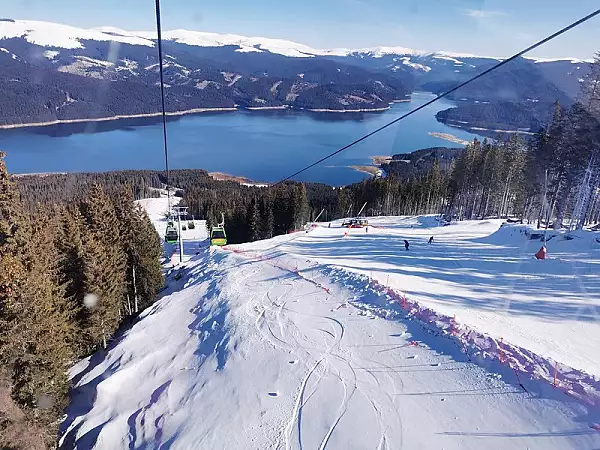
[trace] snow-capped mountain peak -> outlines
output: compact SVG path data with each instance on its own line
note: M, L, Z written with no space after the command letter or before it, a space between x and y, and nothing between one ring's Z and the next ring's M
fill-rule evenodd
M430 54L432 52L428 52L409 48L396 46L392 47L388 46L379 46L377 47L356 49L352 50L348 50L345 56L352 54L365 54L376 58L380 58L384 56L391 55L423 56Z
M221 34L209 32L190 31L182 29L167 31L163 33L163 39L193 46L210 47L235 46L239 47L238 51L246 52L251 51L266 51L290 57L308 57L323 53L325 51L313 49L305 45L286 40L260 37L248 37L232 34ZM145 37L150 39L157 33L151 32L136 32L135 35Z
M177 29L163 32L163 39L193 46L210 47L237 46L236 52L268 52L289 57L340 56L358 56L376 58L382 58L389 55L407 56L419 58L428 56L440 59L456 60L457 63L462 63L459 59L476 58L501 60L503 58L482 56L472 54L442 51L434 52L396 46L383 46L353 49L345 48L319 49L288 40L262 37L249 37L238 35ZM87 29L61 24L41 21L0 19L0 40L21 37L31 43L42 46L71 49L84 48L82 41L88 40L103 41L111 41L134 45L153 46L156 39L156 31L129 31L109 26ZM531 58L537 62L546 62L545 58ZM586 62L573 58L561 58L575 62Z
M48 22L28 20L17 20L3 19L0 23L0 40L5 39L22 37L30 43L48 47L54 47L72 49L79 48L83 48L82 40L111 41L135 45L154 46L153 42L147 39L125 33L124 35L113 33L98 29L84 29L67 25Z

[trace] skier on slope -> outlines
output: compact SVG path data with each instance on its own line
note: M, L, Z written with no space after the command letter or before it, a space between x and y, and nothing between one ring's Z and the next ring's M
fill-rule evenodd
M406 240L404 240L404 242L405 250L408 251L409 249L409 242Z
M428 241L429 244L432 244L434 241L434 236L431 236Z

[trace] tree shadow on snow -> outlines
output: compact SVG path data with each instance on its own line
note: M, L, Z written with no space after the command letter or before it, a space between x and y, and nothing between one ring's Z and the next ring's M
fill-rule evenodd
M118 331L110 342L107 350L100 350L90 356L87 366L72 378L72 385L76 386L70 393L71 402L65 411L66 417L60 426L59 434L62 443L61 450L68 450L93 448L103 428L109 422L104 422L81 436L77 436L84 421L72 426L79 419L85 416L93 409L98 393L98 386L121 369L122 355L108 367L85 384L77 386L84 378L105 362L106 358L127 336L135 324L145 317L155 314L164 306L158 301L184 288L211 280L205 295L206 300L218 299L220 293L219 284L218 263L227 255L216 253L211 256L212 268L202 264L191 269L182 268L180 274L186 275L175 280L175 271L166 281L169 287L162 291L156 302L131 322ZM229 310L224 301L211 308L205 307L206 301L199 304L190 311L197 317L187 327L198 336L199 344L195 354L203 356L205 362L211 354L215 354L217 365L216 370L223 370L227 359L229 337L226 332L225 323ZM155 403L164 390L168 388L170 381L155 389L147 406L140 409L129 418L130 433L135 444L135 421L138 415ZM165 443L161 448L167 449L169 445ZM211 320L206 319L210 312Z
M600 281L596 261L575 260L571 261L537 261L532 257L537 248L516 248L482 244L477 245L454 243L428 245L425 240L414 242L406 252L402 237L382 237L362 239L360 234L348 239L329 237L320 242L304 241L295 243L295 253L326 259L328 263L347 269L418 277L426 281L439 281L450 287L454 285L460 289L460 296L451 293L437 294L410 289L410 283L403 287L403 291L411 296L421 295L441 303L454 303L482 310L497 311L502 310L509 314L535 316L551 321L568 319L589 322L600 320L600 304L592 303L591 299L600 297Z
M449 356L452 360L445 364L456 364L450 368L458 370L462 364L474 364L480 367L487 373L499 375L507 387L505 388L498 387L482 389L474 387L457 390L442 392L436 390L411 393L402 392L394 395L405 396L423 396L428 395L461 396L495 395L502 396L509 395L522 398L522 401L541 399L560 402L571 407L575 422L582 423L582 428L578 430L557 431L556 436L572 436L598 433L589 428L590 424L597 423L600 419L600 410L568 395L550 384L529 378L524 374L517 378L513 369L506 365L502 364L496 359L483 358L476 352L465 349L455 337L448 335L441 334L437 326L413 319L407 320L404 312L399 305L390 306L385 297L369 290L365 291L359 285L350 290L357 293L356 300L362 304L368 304L387 309L391 308L401 314L394 320L400 323L407 329L404 335L409 340L414 341L439 354ZM405 367L379 367L375 370L408 372L421 370L434 371L448 369L448 367L439 367L432 365L430 370L419 365L419 369L411 370L411 365ZM548 433L530 433L532 437L545 437ZM469 431L463 435L471 435ZM506 433L508 438L511 433ZM528 436L523 433L522 437Z

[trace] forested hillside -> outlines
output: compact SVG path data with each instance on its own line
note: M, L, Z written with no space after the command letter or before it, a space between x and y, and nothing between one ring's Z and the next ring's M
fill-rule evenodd
M388 108L391 101L407 98L414 89L440 93L497 64L500 59L393 47L353 50L316 50L295 42L180 30L175 30L164 34L164 72L166 92L166 110L171 113L208 108L241 108L288 107L301 109L368 110ZM160 100L156 35L152 32L139 32L87 30L50 23L5 19L0 21L0 91L3 101L0 107L0 125L47 122L79 119L112 118L116 116L157 114L160 108ZM539 122L538 104L547 106L557 100L566 105L578 98L581 81L589 71L587 62L568 60L547 62L542 60L521 58L453 94L451 98L467 106L447 114L451 120L470 122L472 126L496 129L527 128ZM477 112L468 108L477 102L490 103L492 107ZM510 119L515 112L510 103L518 104L517 117ZM473 120L474 113L481 113L479 120Z
M122 191L124 186L128 186L135 200L159 196L158 189L162 188L165 182L165 172L145 170L137 171L119 171L100 173L39 174L18 175L12 176L20 193L23 204L27 210L35 210L39 205L52 204L66 204L76 200L82 200L88 195L91 188L95 185L101 185L108 196L118 195ZM207 177L207 173L202 171Z
M551 109L552 103L512 102L495 102L477 103L461 102L455 107L436 113L437 120L450 126L469 129L493 136L500 131L516 131L535 132L549 120L548 113Z
M0 152L0 330L0 390L3 414L0 423L0 449L35 449L54 448L59 420L68 402L67 369L78 359L106 346L122 324L129 322L141 311L153 302L163 283L159 259L162 253L160 239L145 212L134 203L132 190L124 183L109 196L99 184L87 185L85 194L72 189L59 198L45 193L37 198L43 201L33 212L20 200L17 188L10 180ZM67 204L66 195L74 195Z
M337 110L387 108L393 100L405 98L410 92L401 80L384 74L375 74L358 67L345 65L326 60L288 58L278 55L241 56L222 60L216 52L211 60L188 45L171 43L167 46L169 54L165 56L166 110L170 113L207 108L266 107L288 107ZM109 118L121 115L143 115L159 113L160 107L160 96L157 53L155 48L124 44L119 47L119 60L115 62L107 61L111 51L109 42L87 42L87 47L79 50L50 50L51 59L42 55L50 55L45 47L24 43L21 38L1 39L0 66L0 94L4 98L0 107L0 125L80 119Z
M557 103L548 114L553 119L544 127L540 127L534 137L525 141L517 135L501 136L496 140L474 140L464 151L453 149L424 149L409 155L396 155L386 167L389 177L369 180L341 188L333 188L327 185L288 183L266 188L241 186L232 183L207 186L192 180L186 185L183 201L195 216L206 218L213 223L224 213L231 243L265 238L299 229L301 225L315 217L324 209L323 221L343 217L350 211L357 211L367 201L366 215L443 214L447 220L493 217L513 217L540 225L551 223L558 230L568 220L570 228L578 228L600 221L600 95L597 87L600 83L600 58L585 83L585 103L576 103L567 108Z
M414 176L423 174L432 168L434 164L437 164L441 170L447 170L451 169L453 161L458 157L464 148L440 147L432 147L415 151L408 154L397 154L393 155L391 160L381 165L381 167L388 175L395 176L406 179Z
M536 63L522 59L500 68L453 93L448 97L458 101L457 106L437 113L436 117L440 122L453 126L465 128L477 128L495 130L522 130L534 132L544 123L548 122L548 112L552 104L556 102L566 106L572 104L579 94L579 89L575 96L569 96L551 81L544 77ZM439 94L455 86L457 81L438 81L425 84L423 88ZM488 69L489 65L480 69Z

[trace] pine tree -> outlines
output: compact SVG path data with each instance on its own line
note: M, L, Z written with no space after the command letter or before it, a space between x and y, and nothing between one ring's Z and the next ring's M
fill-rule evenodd
M262 239L269 239L273 237L274 233L274 217L272 204L270 195L268 191L261 197L260 208L260 223L261 229L260 231Z
M291 186L292 192L291 191L292 205L292 221L294 230L300 230L309 219L309 210L306 187L302 182Z
M86 298L85 323L84 328L87 346L90 350L101 344L106 347L108 339L118 327L122 316L122 304L127 288L125 276L126 264L126 256L122 248L119 236L120 229L113 204L98 184L91 188L88 198L80 206L81 212L84 219L84 231L83 235L84 251L84 273Z
M586 170L590 164L590 160L594 161L594 154L598 146L598 122L584 107L581 103L574 103L566 116L565 125L562 136L561 181L557 197L557 209L555 225L556 229L562 227L564 218L570 216L579 199L589 191L589 185L582 189L581 182L584 178ZM570 217L576 221L577 218Z
M54 244L54 232L52 216L49 211L38 211L32 227L31 238L26 251L27 271L27 278L19 293L20 301L12 307L16 319L5 332L10 344L3 354L3 362L12 369L14 387L13 396L32 419L44 425L49 433L46 440L51 443L55 438L57 430L57 419L67 404L68 382L66 372L68 365L73 359L73 346L74 330L71 324L72 311L65 297L65 288L61 285L58 267L58 252Z
M440 195L443 189L442 182L442 175L438 159L435 159L432 167L427 176L428 180L428 186L427 199L425 208L425 212L429 214L439 212L439 207Z
M7 315L6 306L12 304L15 294L21 286L25 279L24 254L24 249L29 239L28 223L24 215L17 191L9 177L4 160L5 153L0 152L0 320L11 320Z
M272 200L271 204L274 218L273 225L274 235L278 235L285 234L293 230L294 226L294 221L291 190L289 184L280 184L271 190Z
M66 405L68 384L66 376L67 365L72 359L71 346L73 331L70 325L71 311L66 301L58 272L58 252L54 244L54 231L50 212L41 210L32 224L21 212L21 204L10 181L3 161L0 156L0 326L0 362L11 376L12 397L28 418L44 426L45 434L44 439L48 445L56 441L57 419Z
M65 295L69 302L74 313L73 320L77 327L81 328L83 319L82 315L84 306L83 303L85 292L85 276L84 274L85 262L84 258L85 254L82 237L83 223L83 219L78 209L54 206L54 214L56 218L56 229L54 235L55 245L59 255L58 260L58 271L60 279L60 283L65 286Z
M353 194L352 190L345 188L341 187L336 189L337 193L337 199L334 214L337 217L345 217L348 215L348 211L354 202L352 195Z
M590 71L583 80L581 86L580 101L585 109L591 114L600 119L600 51L595 54L593 61L590 64Z
M0 151L0 364L3 368L2 382L7 385L5 389L14 392L13 360L14 348L14 336L12 332L19 323L19 310L23 302L22 291L27 279L26 260L26 250L30 236L29 224L25 217L16 189L9 177L4 159L5 154ZM3 428L9 427L11 423L3 423ZM1 411L4 416L5 411Z
M114 206L119 230L118 234L121 247L125 255L127 264L126 271L127 291L122 304L121 308L126 314L130 316L139 311L139 299L137 289L136 271L139 271L139 250L136 246L135 237L138 230L138 219L135 209L132 192L129 186L125 186L116 198Z
M593 61L590 65L590 71L583 81L581 100L583 107L590 116L588 125L590 128L589 158L585 173L581 178L579 188L579 207L576 228L581 229L586 223L590 222L593 216L594 205L600 197L599 193L600 189L600 51L595 56Z
M565 112L557 101L554 105L552 118L546 129L540 130L536 136L531 147L528 164L528 173L532 195L539 196L537 223L539 228L543 219L547 223L554 214L559 195L564 189L566 170L566 155L563 137L566 123L565 118Z
M131 274L130 283L130 293L132 289L134 305L134 314L145 308L153 303L158 292L162 287L164 283L160 262L160 258L162 255L162 248L161 239L145 211L137 204L134 209L135 225L137 231L133 234L132 255L132 263L128 269L128 278Z
M522 221L523 218L525 206L529 193L526 173L527 169L527 150L521 138L517 135L512 138L506 143L507 149L505 164L505 187L501 198L500 213L500 217L518 216Z
M465 149L456 160L452 169L449 184L448 197L448 214L457 216L461 221L465 218L470 219L472 215L477 176L476 178L477 170L482 167L480 163L481 144L476 138L472 144L467 145Z
M247 211L246 219L248 226L248 232L249 240L252 242L259 240L261 236L260 227L260 213L257 200L253 198L248 206Z

